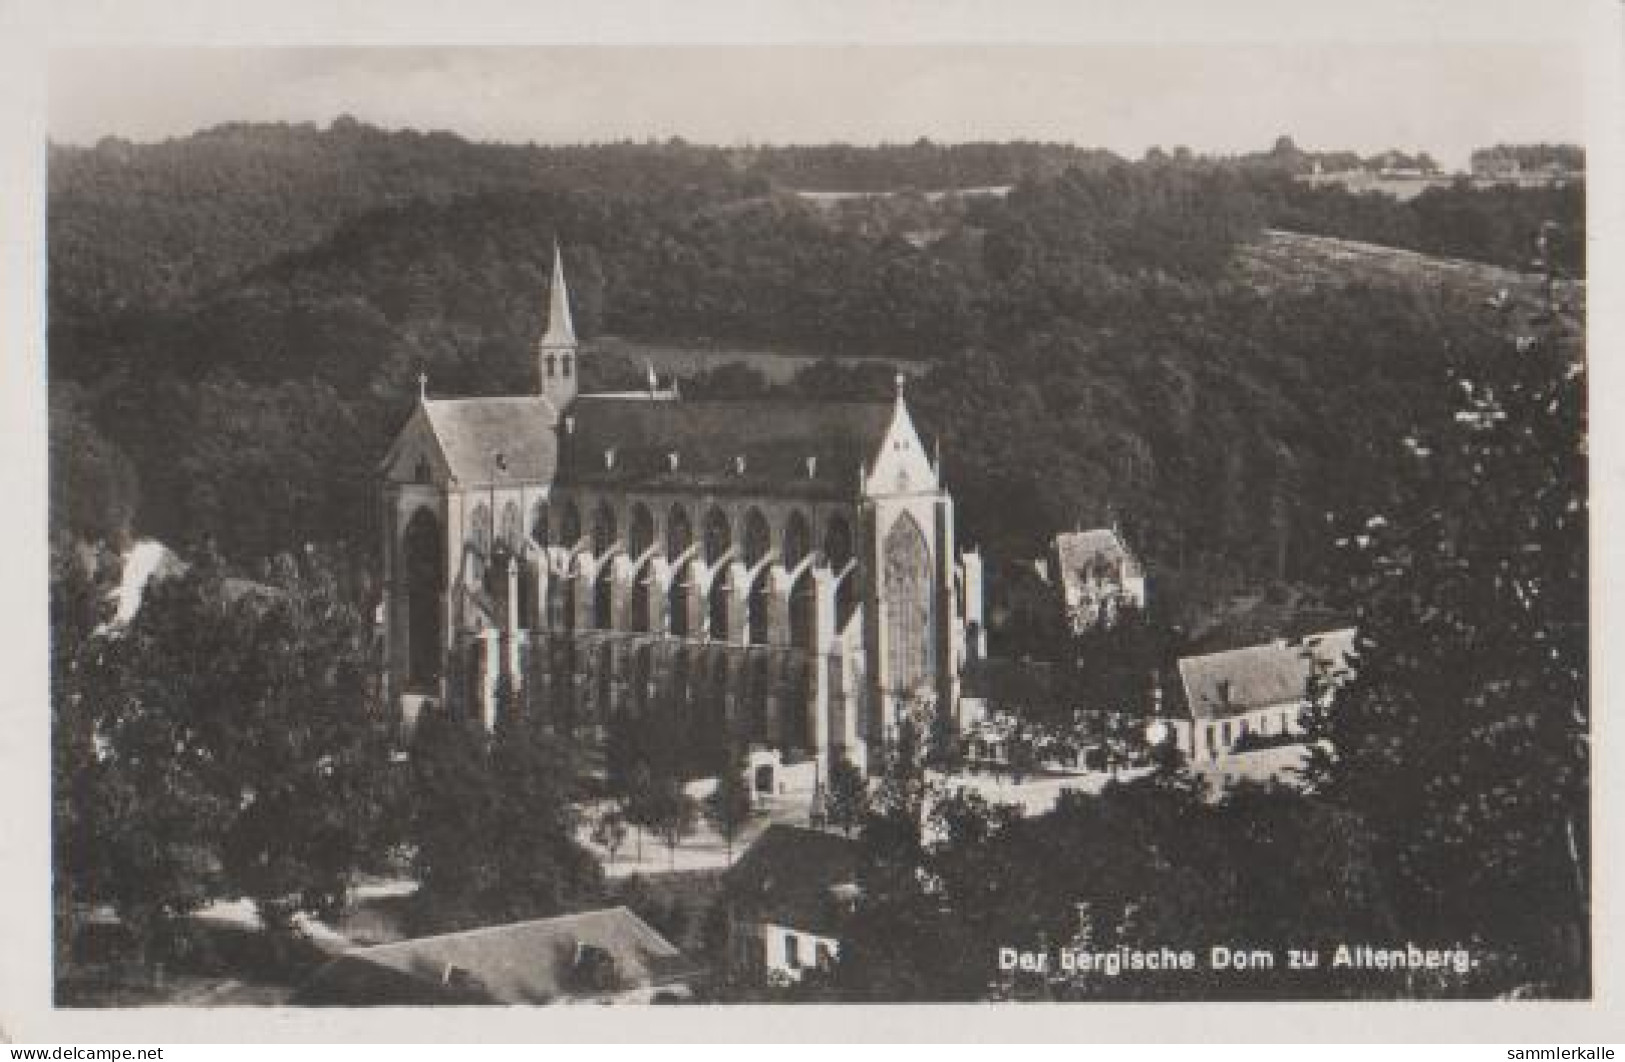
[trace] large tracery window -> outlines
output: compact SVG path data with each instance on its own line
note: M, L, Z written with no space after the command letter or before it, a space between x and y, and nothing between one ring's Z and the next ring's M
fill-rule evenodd
M932 675L932 575L929 551L923 533L912 517L906 513L899 517L887 535L884 546L884 607L887 637L888 684L893 692L906 696L929 686Z

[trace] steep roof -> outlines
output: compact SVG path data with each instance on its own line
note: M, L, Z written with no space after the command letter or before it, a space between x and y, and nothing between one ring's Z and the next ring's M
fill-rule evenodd
M1100 568L1112 569L1121 561L1127 569L1137 568L1137 561L1114 529L1096 529L1087 531L1065 532L1055 535L1055 545L1061 568L1059 575L1063 579L1069 579L1079 572L1092 572Z
M576 338L570 308L569 296L562 263L562 258L558 244L554 243L552 277L549 287L549 310L546 330L540 342L543 347L558 346L576 346Z
M422 405L429 423L441 447L453 476L465 484L491 482L497 454L501 454L507 468L495 474L499 481L551 481L557 467L556 410L547 398L534 396L425 400Z
M835 890L856 882L860 846L855 841L831 833L783 824L772 824L724 875L724 887L737 915L834 937L842 912Z
M893 405L886 402L799 402L776 400L702 401L652 401L644 397L582 395L570 408L560 437L559 482L584 485L821 497L849 496L859 488L859 466L873 466L893 417Z
M1354 647L1354 628L1348 628L1308 636L1297 642L1280 641L1212 654L1180 658L1179 667L1188 705L1195 718L1223 718L1274 705L1304 700L1309 680L1317 673L1334 682L1344 680L1351 672L1346 659Z
M304 1002L350 1005L443 1002L539 1004L565 998L593 998L683 980L699 971L678 949L624 906L545 919L502 925L355 949L325 965L298 994ZM613 959L614 983L607 987L584 984L576 969L580 946L597 949Z

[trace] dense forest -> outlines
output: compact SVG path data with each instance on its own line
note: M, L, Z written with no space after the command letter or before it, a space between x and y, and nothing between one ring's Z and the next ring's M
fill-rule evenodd
M211 897L249 897L276 941L312 914L336 914L357 871L398 873L409 849L422 930L544 914L608 900L599 867L579 842L571 749L502 687L499 728L422 726L406 773L394 769L392 716L371 682L375 466L428 371L436 394L486 394L528 389L554 239L563 246L580 330L591 340L827 355L788 380L736 363L685 378L685 395L889 396L895 362L912 363L909 401L925 437L940 447L964 537L987 553L996 617L1011 569L1061 527L1116 519L1149 563L1155 638L1109 651L1133 679L1244 592L1276 602L1280 624L1330 608L1359 629L1355 678L1308 720L1317 737L1302 793L1204 790L1166 743L1149 775L1031 816L932 786L958 735L903 727L872 792L832 769L832 822L858 839L861 891L834 971L802 981L803 999L1190 998L1178 981L990 983L966 957L1009 943L1322 945L1364 939L1452 944L1474 961L1467 977L1385 979L1263 973L1218 990L1236 998L1589 995L1590 870L1584 300L1584 188L1435 188L1407 202L1295 182L1305 158L1285 137L1270 151L1226 160L1155 151L1135 162L1054 144L717 149L676 142L549 148L472 144L445 134L388 133L343 120L332 127L229 126L164 144L53 148L50 181L50 497L54 547L52 574L54 874L60 960L87 904L111 903L146 961L184 953L168 934ZM650 724L645 748L617 747L625 793L595 830L612 853L631 827L675 849L699 812L668 763L678 742ZM185 558L117 631L109 591L120 564L110 551L138 535L162 538ZM584 384L624 386L644 378L623 354L587 354ZM740 825L738 763L703 810L723 832Z
M1355 495L1382 492L1386 445L1439 394L1437 359L1483 339L1480 293L1421 277L1408 284L1351 271L1335 283L1272 286L1237 268L1237 252L1268 227L1362 239L1519 269L1542 222L1556 220L1563 267L1581 271L1583 189L1436 189L1405 203L1292 181L1303 153L1281 148L1232 160L1153 152L1133 163L1102 152L1045 144L721 149L672 142L566 147L479 145L442 133L387 132L342 119L330 127L229 125L163 144L52 148L49 226L54 528L91 540L153 534L181 548L204 542L243 565L301 543L335 544L360 573L372 570L372 467L413 401L420 369L440 394L506 393L530 386L529 345L541 328L551 241L562 244L583 335L917 361L931 368L910 393L923 430L941 443L965 535L999 561L1035 555L1053 529L1119 517L1151 559L1169 608L1212 600L1246 586L1315 582L1326 512ZM845 369L819 364L779 391L828 395L890 392L890 372ZM731 369L691 382L714 395L767 389L749 370ZM889 191L822 204L795 193L814 186ZM611 383L643 368L589 356L585 371ZM918 190L1007 184L1008 194L927 197Z

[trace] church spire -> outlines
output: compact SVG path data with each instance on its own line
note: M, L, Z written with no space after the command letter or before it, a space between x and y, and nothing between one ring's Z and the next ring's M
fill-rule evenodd
M537 357L539 393L551 400L556 412L561 413L577 394L577 360L578 344L574 330L560 247L555 239L549 298L549 312L545 331L538 344Z
M565 279L560 248L555 239L553 246L554 253L550 289L549 311L546 331L542 340L543 346L568 346L573 347L577 344L570 308L567 284Z

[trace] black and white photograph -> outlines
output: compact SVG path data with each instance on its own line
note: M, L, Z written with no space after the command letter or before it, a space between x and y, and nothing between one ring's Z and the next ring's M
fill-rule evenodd
M992 1013L1087 1005L1283 1003L1540 1006L1597 999L1593 820L1593 586L1588 289L1591 130L1586 4L1399 5L1273 38L1243 17L1236 32L1071 36L907 41L886 33L798 41L75 42L49 49L40 135L40 563L48 563L48 724L36 749L47 856L23 902L50 931L43 981L58 1028L100 1013L534 1010L567 1004L704 1009L718 1023L763 1004L1000 1004Z

